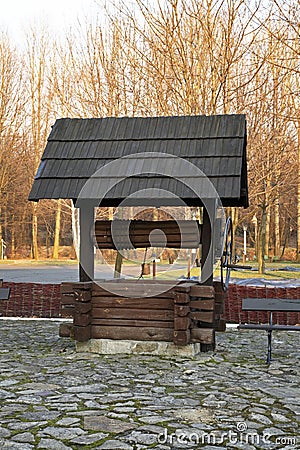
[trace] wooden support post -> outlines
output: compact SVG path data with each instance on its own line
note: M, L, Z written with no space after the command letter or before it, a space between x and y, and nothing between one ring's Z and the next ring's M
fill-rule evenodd
M92 283L84 283L81 285L77 285L74 290L74 339L80 342L88 341L91 337L91 311L92 307L91 303L92 297Z
M94 205L87 203L85 203L80 206L79 211L80 235L80 256L79 275L80 281L84 282L94 280L94 242L93 238L94 216Z
M188 256L187 267L187 279L190 279L191 277L191 256Z
M175 345L182 346L189 344L191 335L190 327L191 321L188 315L190 312L189 301L190 303L190 297L188 293L181 292L179 291L175 291L174 298L174 332L173 341Z
M156 277L156 262L154 258L153 263L153 279L157 278Z
M114 278L120 278L122 267L123 257L121 253L117 251L116 259L115 264L114 274Z
M213 285L213 275L214 253L214 245L213 238L214 240L213 225L214 227L216 212L215 201L214 199L210 201L206 201L206 207L204 207L203 216L203 225L201 239L202 244L201 267L201 283L205 285Z

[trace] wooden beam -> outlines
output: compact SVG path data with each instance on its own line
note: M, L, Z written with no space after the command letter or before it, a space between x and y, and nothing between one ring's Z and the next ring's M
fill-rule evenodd
M204 344L214 344L215 340L215 332L213 329L205 328L196 328L191 330L191 342L197 343L196 342Z
M107 296L108 297L93 297L92 302L93 308L121 308L130 309L134 308L141 309L146 309L150 310L154 309L159 310L173 310L174 303L172 298L149 298L145 297L137 298L111 297Z
M122 269L123 257L121 253L119 252L117 252L115 263L114 274L114 278L116 279L120 278Z
M191 312L189 316L192 320L208 323L213 323L214 319L214 311L201 311L197 312Z
M205 206L203 209L203 223L201 239L202 246L201 265L201 283L206 285L213 286L213 274L214 252L214 241L213 243L214 235L214 227L216 212L216 208L215 199L205 201Z
M199 310L212 311L213 311L215 307L215 303L214 299L206 299L202 300L192 300L190 303L190 308Z
M89 281L94 279L94 241L93 237L94 233L94 205L87 203L83 203L79 209L80 238L80 254L79 273L80 281Z
M174 316L174 312L170 310L154 310L142 309L108 308L95 308L94 306L92 315L94 319L126 319L147 320L151 320L168 321L173 320Z
M119 327L103 326L93 325L91 328L91 338L98 339L134 340L151 341L162 341L173 342L173 329L156 327Z
M177 331L177 330L174 331L173 340L174 344L180 346L184 346L190 343L191 334L190 330L184 330L186 331L181 330Z
M115 329L115 328L127 326L128 327L137 327L141 328L145 327L164 328L169 328L174 329L174 321L163 321L147 320L125 319L103 319L93 318L91 324L92 325L105 326L109 326Z
M193 286L192 286L189 293L191 297L210 298L214 298L214 288L211 286L207 286L195 285Z

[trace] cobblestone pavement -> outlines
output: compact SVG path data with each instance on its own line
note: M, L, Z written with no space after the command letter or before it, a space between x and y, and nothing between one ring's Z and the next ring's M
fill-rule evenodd
M48 321L0 320L1 349L0 353L0 449L51 449L56 450L79 449L123 450L142 449L187 449L191 448L216 449L224 448L263 449L300 449L299 423L300 416L299 364L300 360L299 333L285 332L274 333L274 360L269 367L265 364L266 350L266 336L264 332L230 330L217 336L218 345L215 354L203 354L193 359L167 358L147 356L105 356L75 352L72 340L58 338L58 322Z

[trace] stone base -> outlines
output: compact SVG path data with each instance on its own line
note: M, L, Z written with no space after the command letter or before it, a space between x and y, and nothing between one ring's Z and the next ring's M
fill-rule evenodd
M194 357L200 353L200 343L185 345L187 346L177 346L170 342L154 341L114 340L110 339L91 339L86 342L76 342L76 350L79 352L88 352L108 355L121 354L133 354L150 355L169 356Z

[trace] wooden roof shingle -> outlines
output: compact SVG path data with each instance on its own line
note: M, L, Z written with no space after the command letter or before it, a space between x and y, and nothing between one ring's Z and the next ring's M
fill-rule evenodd
M190 206L201 206L202 202L198 192L194 193L193 186L198 186L202 199L210 196L210 189L203 178L207 177L216 190L224 206L248 206L247 170L246 161L246 120L244 115L218 115L214 116L184 116L176 117L73 119L65 118L56 121L50 134L28 200L37 201L41 199L56 199L60 198L77 200L81 196L93 200L102 199L102 206L116 206L135 192L145 189L157 189L169 191L180 198ZM139 197L139 204L147 205L156 202L167 205L172 204L171 197L162 193L155 199ZM89 179L89 189L81 191Z

